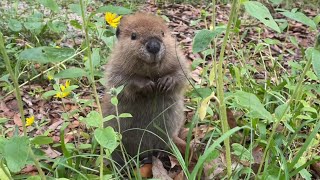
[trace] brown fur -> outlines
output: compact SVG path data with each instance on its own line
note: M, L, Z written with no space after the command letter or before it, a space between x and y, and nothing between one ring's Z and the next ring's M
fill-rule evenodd
M113 50L109 61L107 65L107 92L113 87L125 85L124 89L118 97L119 101L118 107L119 113L131 113L133 117L131 118L120 119L120 125L122 137L122 142L127 152L130 156L134 156L138 154L138 148L141 141L140 153L147 150L161 149L163 150L167 149L168 137L175 139L180 129L184 122L183 103L183 96L187 80L183 72L188 73L187 63L176 45L175 39L171 37L170 32L165 23L160 17L139 13L123 17L120 23L118 41ZM145 49L146 43L151 38L157 38L161 43L161 49L157 56L150 55ZM110 95L105 95L103 102L103 110L105 115L115 114L115 108L110 102ZM118 130L117 122L114 120L106 123ZM131 39L132 33L136 33L136 40ZM145 157L152 152L141 154L140 157Z

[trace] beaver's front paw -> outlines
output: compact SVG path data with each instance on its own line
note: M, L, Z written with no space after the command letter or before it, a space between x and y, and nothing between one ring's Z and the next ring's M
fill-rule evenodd
M140 91L144 92L145 93L149 93L154 91L155 87L155 83L152 81L150 80L146 82L140 86Z
M172 90L175 84L175 79L171 76L167 75L169 76L165 76L159 79L158 78L157 85L157 89L161 92L166 92Z

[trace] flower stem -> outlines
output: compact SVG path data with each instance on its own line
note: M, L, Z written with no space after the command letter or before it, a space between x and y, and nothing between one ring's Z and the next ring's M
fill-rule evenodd
M220 116L222 127L222 132L224 133L228 131L229 127L227 119L226 106L224 99L224 85L223 80L224 76L223 67L223 63L225 50L231 27L233 20L234 15L235 17L236 7L238 0L233 0L231 11L231 14L228 22L226 31L221 48L219 59L218 68L218 77L217 92L218 98L220 102L219 106ZM231 161L230 142L229 137L224 140L224 144L226 151L227 171L228 178L232 178L231 177L232 172Z
M15 91L18 104L18 106L22 122L23 131L23 135L26 136L27 136L26 126L26 122L23 108L23 104L20 91L17 77L15 75L11 66L9 58L5 49L4 42L3 34L0 31L0 51L2 55L5 62L6 67L9 72L10 75L14 84ZM44 173L41 168L39 163L34 154L31 148L30 149L30 154L40 175L42 180L45 180L46 178Z
M90 68L90 78L92 85L95 98L100 116L101 121L100 124L100 128L103 128L103 120L102 111L97 90L94 79L94 69L92 60L91 55L90 41L87 24L87 20L85 16L85 12L84 8L83 0L80 0L81 13L83 24L82 24L83 26L82 27L85 33L85 41L87 49L87 54L89 62ZM104 155L103 148L104 147L100 146L100 179L103 179L103 157Z
M6 67L9 72L10 75L12 79L14 85L16 96L18 102L18 106L22 122L23 132L24 136L27 136L26 127L26 121L23 109L23 105L21 95L19 88L18 80L17 79L15 75L11 66L10 61L5 49L3 35L0 31L0 51L2 55L5 62Z

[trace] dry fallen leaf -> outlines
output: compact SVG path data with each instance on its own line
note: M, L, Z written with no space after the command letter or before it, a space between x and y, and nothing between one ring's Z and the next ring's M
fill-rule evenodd
M145 164L139 169L140 171L141 177L146 178L151 178L152 176L152 164Z
M61 155L61 153L55 150L50 147L47 148L49 149L44 150L45 154L49 157L53 159Z
M204 163L204 171L205 179L219 179L219 177L223 177L223 172L225 171L226 167L224 163L223 157L224 158L223 154L221 153L219 157L209 162Z
M172 180L171 176L170 178L167 171L163 166L162 162L159 159L155 157L153 157L152 169L153 177L153 178L157 178L163 180Z
M20 127L22 126L22 122L20 116L20 114L15 114L13 118L13 120L15 124L16 125Z

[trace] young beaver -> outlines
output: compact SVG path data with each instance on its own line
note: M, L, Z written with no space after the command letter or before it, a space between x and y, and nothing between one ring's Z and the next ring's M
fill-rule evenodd
M118 109L119 113L129 113L134 117L130 118L120 119L120 126L122 137L122 142L127 153L133 157L139 154L140 159L152 155L152 151L157 149L166 150L169 143L168 138L172 138L175 142L180 141L177 137L180 129L184 123L183 102L184 96L183 96L187 80L184 73L188 73L187 63L179 49L176 46L175 39L171 37L170 32L162 18L152 15L138 13L123 17L116 32L118 40L111 54L110 59L107 65L107 91L114 87L118 87L124 84L124 88L118 96ZM116 114L115 108L110 102L110 95L107 94L104 98L103 103L104 116L112 114ZM108 121L106 125L111 125L117 132L118 128L116 120ZM114 160L119 161L120 157L113 154ZM141 142L140 150L138 151L140 140Z

